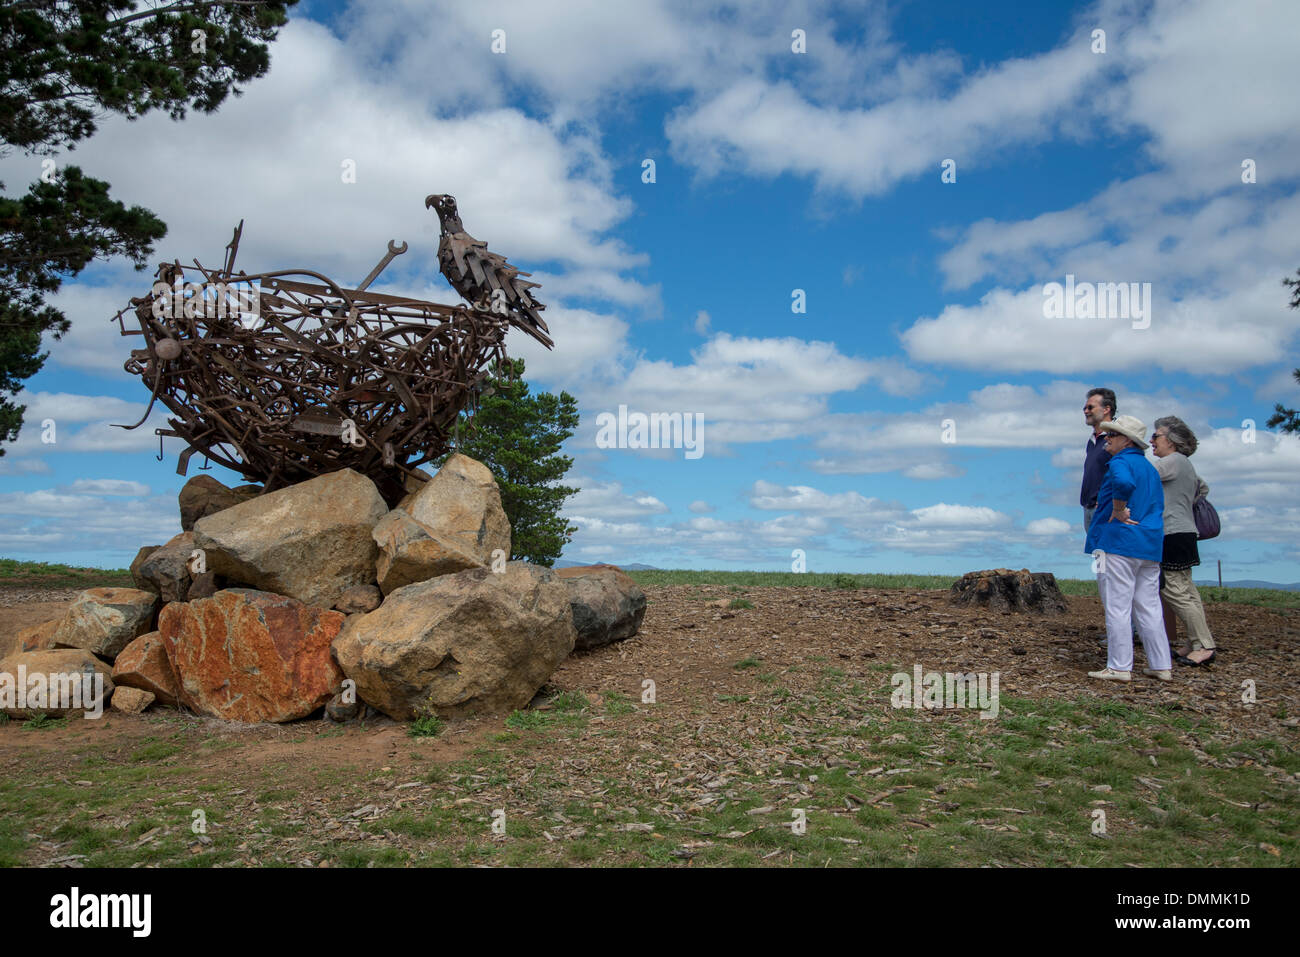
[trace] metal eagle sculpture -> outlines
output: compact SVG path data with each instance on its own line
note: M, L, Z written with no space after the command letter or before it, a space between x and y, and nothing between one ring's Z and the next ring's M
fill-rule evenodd
M453 196L434 194L425 206L437 205L442 226L438 265L452 286L469 304L448 305L368 291L369 284L408 246L389 241L387 253L365 279L350 289L319 273L305 269L250 273L234 270L243 224L237 226L220 269L162 263L150 295L135 298L115 316L122 335L144 336L144 348L134 349L124 367L152 390L148 410L130 429L142 425L157 401L170 410L167 429L157 429L161 461L163 436L179 437L187 443L176 470L184 475L195 452L236 472L268 491L347 467L371 477L390 504L397 502L418 466L443 455L451 445L460 412L475 405L494 364L506 358L504 339L510 327L519 328L550 349L553 344L526 275L464 231Z
M506 315L511 324L522 329L549 346L552 342L546 334L549 330L539 314L546 307L534 299L529 290L540 285L518 278L532 275L514 267L503 257L488 250L488 244L468 235L460 219L455 198L445 194L434 194L425 198L426 208L435 208L440 220L441 232L438 254L440 270L452 286L467 301L487 310Z

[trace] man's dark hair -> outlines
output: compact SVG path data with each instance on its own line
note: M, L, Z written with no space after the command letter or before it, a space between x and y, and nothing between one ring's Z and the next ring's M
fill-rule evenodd
M1114 391L1107 388L1093 388L1087 393L1086 398L1096 395L1100 397L1103 406L1109 407L1112 420L1117 413L1117 401Z

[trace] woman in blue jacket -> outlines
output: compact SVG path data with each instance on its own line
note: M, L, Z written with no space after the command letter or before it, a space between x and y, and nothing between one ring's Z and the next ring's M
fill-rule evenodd
M1143 673L1159 680L1171 680L1171 652L1164 626L1159 593L1159 580L1164 540L1163 525L1164 497L1160 475L1142 453L1147 447L1144 423L1132 416L1121 416L1098 426L1107 433L1106 446L1111 456L1099 493L1097 508L1090 525L1085 550L1094 555L1099 592L1106 616L1108 657L1107 667L1088 676L1104 680L1129 681L1133 664L1132 624L1136 624L1149 667Z

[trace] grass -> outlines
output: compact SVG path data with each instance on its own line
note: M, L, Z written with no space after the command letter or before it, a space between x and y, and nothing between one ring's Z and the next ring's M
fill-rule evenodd
M427 714L418 717L408 725L407 732L410 737L419 738L436 737L445 727L444 723L436 714Z
M643 570L627 572L640 585L721 585L734 592L750 587L775 586L795 586L835 589L916 589L941 590L950 588L957 576L688 570ZM0 587L99 587L110 586L133 587L133 582L128 569L79 568L57 563L27 562L0 558ZM1202 587L1200 591L1204 604L1233 603L1280 609L1300 609L1300 592L1252 588ZM1095 580L1056 579L1063 594L1093 596L1097 594ZM731 603L732 609L753 607L746 599L738 598Z
M29 562L0 558L0 587L47 587L51 588L74 587L88 588L113 586L132 587L133 581L128 569L80 568L57 563Z
M753 603L744 598L735 598L730 602L728 607L731 609L750 609L754 608Z
M1171 867L1294 866L1300 858L1300 798L1279 774L1300 772L1300 756L1288 742L1267 738L1222 738L1205 718L1178 709L1083 695L1073 699L1001 697L999 719L986 722L971 712L892 710L884 671L856 679L828 666L802 689L762 688L748 696L716 696L773 712L772 741L787 756L774 762L733 763L710 804L694 805L706 789L665 784L659 768L676 776L668 749L627 760L647 735L668 745L674 715L657 709L624 710L626 697L607 691L602 703L634 750L603 756L570 744L570 754L592 764L579 780L556 766L555 735L525 733L589 717L593 704L579 692L562 693L540 708L515 713L540 722L509 734L509 749L495 742L419 774L432 791L410 791L403 807L375 800L377 781L400 778L350 767L330 768L324 797L331 821L366 803L386 803L382 817L326 831L294 822L303 791L274 766L246 795L260 806L245 815L233 802L229 783L174 802L171 797L202 778L202 771L174 763L214 734L200 727L140 743L127 763L93 750L68 755L85 763L60 779L37 767L20 767L0 781L0 866L22 866L41 858L35 843L49 841L87 867L240 865L280 866L328 859L333 866L685 866L954 866ZM210 843L201 846L190 828L194 809L204 810ZM494 810L504 808L505 835L492 833ZM1093 833L1101 811L1106 834Z
M130 757L131 761L139 763L162 760L175 754L182 750L181 745L174 743L149 739L145 742L143 747L134 752Z
M580 691L561 692L540 708L514 711L505 721L506 727L518 730L535 730L559 726L575 728L585 727L588 722L591 703ZM607 711L609 706L607 696Z
M959 576L887 574L804 573L784 572L688 570L642 570L627 572L640 585L663 586L667 585L724 586L732 590L751 587L807 587L831 589L909 589L948 590ZM1202 587L1199 591L1205 604L1227 603L1244 604L1280 609L1300 609L1300 592L1252 588ZM1064 595L1095 596L1098 590L1093 579L1058 579L1057 583ZM706 599L711 596L702 594L695 597Z
M635 712L636 708L632 701L616 691L605 691L603 695L605 704L605 714L611 716L616 716L628 714Z
M44 864L61 855L87 867L255 865L282 866L327 859L333 866L793 866L1293 867L1300 863L1300 796L1287 776L1300 773L1300 757L1292 740L1236 732L1226 723L1172 706L1089 693L1072 699L1001 696L998 719L982 721L975 711L918 711L890 708L892 661L853 664L810 654L791 668L752 655L733 663L742 694L701 693L702 700L640 708L625 693L606 691L594 702L578 691L564 691L489 728L468 755L436 765L426 747L384 773L369 767L274 764L232 785L221 769L240 766L264 744L203 725L169 726L126 747L81 744L59 718L25 724L48 730L38 749L61 744L59 773L42 761L18 762L0 781L0 867ZM196 808L206 814L210 844L200 845L190 826ZM348 823L346 814L369 803L384 806L380 817ZM715 757L726 762L726 784L707 780ZM491 815L505 808L505 836L492 835ZM1106 835L1092 833L1098 810L1105 815ZM365 733L353 724L328 735Z
M29 713L29 717L22 725L23 730L38 730L67 727L67 717L52 717L45 713Z

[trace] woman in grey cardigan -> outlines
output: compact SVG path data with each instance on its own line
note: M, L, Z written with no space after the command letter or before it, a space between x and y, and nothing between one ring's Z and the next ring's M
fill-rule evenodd
M1200 596L1192 578L1192 568L1200 563L1192 506L1195 499L1208 495L1208 486L1199 477L1189 459L1198 446L1195 436L1181 419L1171 416L1157 419L1153 426L1152 449L1156 456L1154 464L1161 478L1164 494L1164 543L1161 567L1161 595L1167 634L1174 638L1174 615L1183 622L1189 637L1188 645L1175 651L1174 661L1182 665L1200 666L1213 661L1216 655L1216 647L1208 626Z

